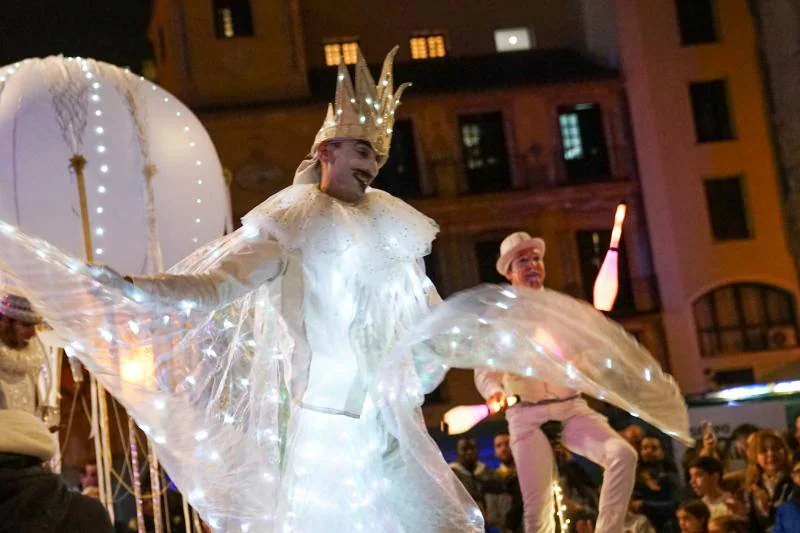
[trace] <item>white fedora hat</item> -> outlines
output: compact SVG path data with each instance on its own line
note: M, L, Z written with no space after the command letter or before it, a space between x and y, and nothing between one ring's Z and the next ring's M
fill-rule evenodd
M544 257L546 248L544 240L538 237L532 237L526 232L522 231L518 231L507 236L502 242L500 248L500 256L496 263L496 268L499 273L505 277L508 277L508 273L511 263L516 256L521 252L528 249L532 249L536 250Z

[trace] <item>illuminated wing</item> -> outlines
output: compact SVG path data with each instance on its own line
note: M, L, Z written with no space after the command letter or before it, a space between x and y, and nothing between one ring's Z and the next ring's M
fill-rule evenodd
M381 374L379 386L393 389L399 393L417 394L428 392L431 386L423 387L428 374L441 375L442 367L459 368L488 368L534 378L571 388L615 405L650 423L674 437L688 443L694 442L689 433L687 406L674 379L663 371L653 356L619 325L585 303L554 291L491 285L483 285L451 297L411 331ZM418 391L408 391L408 378L399 379L403 366L403 352L410 349L425 358L417 357Z
M160 460L172 479L206 520L226 530L237 530L250 523L254 530L264 530L273 510L280 472L281 422L282 390L277 360L273 351L256 349L255 332L259 339L279 337L276 315L264 294L254 293L213 312L202 313L187 302L178 308L147 300L137 302L95 281L84 264L41 240L26 235L0 221L0 273L13 279L24 291L67 348L77 356L97 379L130 413L155 444ZM201 249L179 265L176 273L202 271L221 259L241 236L236 233Z

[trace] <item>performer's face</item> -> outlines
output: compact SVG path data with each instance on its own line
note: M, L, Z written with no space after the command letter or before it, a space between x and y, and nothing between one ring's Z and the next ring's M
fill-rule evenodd
M321 164L321 176L320 189L327 194L343 201L351 203L356 203L362 199L366 189L378 174L378 156L368 142L357 140L334 140L323 144L319 149L319 156Z
M30 340L36 335L36 326L33 324L28 324L6 317L0 316L0 342L13 349L22 350L28 345Z
M524 286L536 289L542 288L545 277L545 268L542 255L538 250L528 248L518 253L511 263L509 274L509 280L513 286Z

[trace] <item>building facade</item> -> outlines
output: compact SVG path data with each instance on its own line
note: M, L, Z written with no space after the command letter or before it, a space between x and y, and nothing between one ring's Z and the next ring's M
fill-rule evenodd
M706 388L704 369L736 369L754 352L724 355L716 344L700 345L713 334L721 337L715 322L694 323L701 307L717 305L717 288L730 289L737 302L754 293L774 307L791 303L789 314L774 321L792 341L787 316L794 322L795 276L783 238L779 212L769 215L778 200L762 104L746 101L756 95L757 57L748 68L730 60L722 78L746 87L737 100L743 104L736 141L696 143L691 108L676 107L675 100L688 100L689 82L698 81L697 95L720 93L716 74L690 71L683 62L694 50L662 43L656 36L672 30L638 1L498 1L495 10L475 2L351 2L345 7L327 2L222 0L200 4L186 0L156 0L150 30L158 64L159 83L192 105L208 130L230 175L233 210L237 218L290 182L297 164L307 153L334 91L335 63L340 55L352 63L357 46L376 63L395 43L400 45L394 79L416 83L404 96L396 124L391 157L375 185L399 195L439 222L442 230L427 261L428 272L443 296L484 281L499 281L493 267L501 239L512 231L523 229L547 239L548 285L587 300L607 246L615 207L621 200L629 203L629 217L624 230L620 294L613 316L646 345L688 392ZM469 372L452 371L425 408L429 422L434 423L447 406L479 400ZM722 236L749 234L744 238L714 240L708 211L719 212L717 204L705 204L706 196L734 197L737 187L747 193L747 224L713 225ZM689 59L690 68L723 68L716 56ZM764 351L758 361L784 361L790 350ZM659 0L660 16L667 16L674 1ZM771 319L764 322L767 338L777 338ZM614 68L619 56L624 60L624 81ZM720 133L708 125L709 136Z
M755 20L746 0L619 0L615 2L620 54L635 135L642 190L662 302L662 315L674 373L685 391L698 392L709 386L708 376L719 385L794 377L781 371L798 361L796 301L798 296L797 273L791 257L781 213L780 182L768 120L769 116L759 56Z

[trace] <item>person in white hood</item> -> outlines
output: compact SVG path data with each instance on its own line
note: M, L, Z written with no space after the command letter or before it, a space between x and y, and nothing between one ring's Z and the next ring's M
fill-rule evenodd
M547 421L556 420L564 423L562 439L566 448L595 462L605 469L599 504L599 513L596 529L597 533L617 533L622 531L634 483L637 458L637 452L610 427L605 417L591 409L576 390L553 384L534 378L478 368L475 372L476 387L489 404L505 405L507 396L518 396L520 401L506 411L511 439L511 445L516 464L523 498L525 531L529 533L550 533L555 531L554 507L552 490L554 461L550 445L540 426ZM525 232L514 232L502 242L496 268L512 285L541 289L545 279L545 241L540 238L534 238Z

